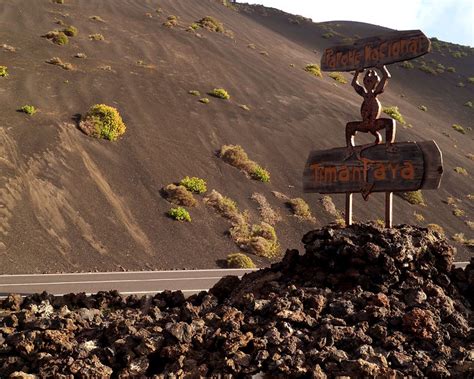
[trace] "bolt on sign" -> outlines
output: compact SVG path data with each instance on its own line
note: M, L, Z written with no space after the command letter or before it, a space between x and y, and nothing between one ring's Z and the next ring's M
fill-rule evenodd
M434 141L407 142L395 143L396 121L391 118L381 118L381 105L376 96L384 92L391 76L386 65L419 57L430 51L430 41L420 30L393 32L380 36L357 40L353 45L336 46L326 49L321 60L322 71L355 71L352 83L356 93L363 98L360 112L362 120L347 122L345 130L346 146L327 150L310 152L303 174L303 192L330 193L346 193L345 217L347 226L352 223L352 193L361 193L364 199L368 200L370 194L374 192L386 192L385 213L386 227L392 227L392 218L393 192L403 192L439 188L443 171L442 153ZM371 134L376 138L373 143L362 145L355 145L355 137L358 132ZM364 73L363 81L359 84L359 76ZM385 130L385 142L380 132ZM381 77L374 67L380 71Z

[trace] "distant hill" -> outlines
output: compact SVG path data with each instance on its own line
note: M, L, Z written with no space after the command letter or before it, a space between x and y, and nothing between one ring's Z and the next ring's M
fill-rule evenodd
M283 218L275 227L281 249L301 247L300 238L308 230L335 221L335 214L319 195L302 195L302 172L309 150L343 146L345 123L359 119L360 99L349 84L341 84L324 74L320 79L303 70L307 64L318 63L325 47L388 31L378 26L344 21L318 23L273 9L242 4L232 7L213 0L194 1L176 0L144 1L122 0L106 1L64 0L64 4L43 0L28 2L8 0L1 5L0 66L7 66L8 76L0 78L2 109L0 128L0 265L2 273L114 270L170 269L215 267L220 260L240 249L227 234L230 223L204 204L201 195L195 195L199 206L189 209L192 223L178 223L165 215L172 205L161 196L160 189L189 175L207 180L208 193L213 189L235 200L241 211L247 210L252 223L261 221L256 201L249 199L254 192L261 193ZM469 240L474 237L473 179L474 49L433 40L433 52L413 62L414 68L404 68L397 64L389 67L393 77L381 99L384 106L398 106L407 124L399 127L397 141L435 139L444 155L445 169L441 190L423 192L427 206L412 205L396 196L394 205L395 223L439 224L450 238ZM127 133L116 142L92 139L77 128L80 115L84 116L91 105L103 103L117 108L127 126ZM250 158L269 171L272 181L264 183L251 179L215 155L224 144L241 145ZM383 217L383 195L372 195L368 204L356 195L354 212L357 221L375 220ZM298 220L274 191L308 201L316 223ZM61 47L42 35L74 25L79 32ZM217 32L193 24L210 15L224 27ZM205 94L215 88L225 88L232 97L223 101ZM466 244L456 242L460 261L473 253ZM31 117L16 110L25 105L34 105L39 111ZM343 211L343 196L331 196L338 210ZM55 57L73 66L61 66L45 63ZM250 255L257 264L266 265L270 260ZM178 24L163 25L174 14ZM465 134L451 128L453 124L461 125ZM200 97L209 97L210 104L199 103ZM202 93L199 98L188 93L190 89Z

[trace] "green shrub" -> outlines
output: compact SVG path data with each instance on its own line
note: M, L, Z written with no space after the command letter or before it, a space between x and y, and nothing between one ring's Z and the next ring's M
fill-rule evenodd
M182 221L191 222L191 218L189 213L186 209L181 207L176 207L178 208L172 208L168 211L168 215L172 218L178 221Z
M265 169L258 165L257 165L250 174L250 175L253 179L258 180L265 183L270 181L270 173Z
M433 224L427 224L427 228L440 234L441 235L445 235L445 231L444 230L440 225L431 223Z
M413 214L417 223L421 223L425 221L425 219L423 215L422 214L415 211Z
M221 88L216 88L214 89L208 93L210 95L214 97L227 100L228 99L230 99L230 96L226 90Z
M193 195L187 188L182 185L170 184L162 188L161 193L166 200L174 204L182 206L192 207L197 205L197 202Z
M256 255L268 258L272 258L278 256L280 252L280 247L274 227L264 222L259 223L261 224L253 225L250 232L249 238L244 244L248 250L250 252ZM243 241L238 241L236 242L240 243Z
M192 30L196 30L200 28L200 25L197 23L192 23L190 26L190 27Z
M178 17L174 15L171 15L167 17L167 21L166 21L162 24L167 27L171 28L178 25Z
M228 197L224 196L215 190L212 190L211 193L204 198L204 203L208 206L212 208L221 215L234 223L239 224L245 223L246 219L245 215L241 214L237 206L236 202Z
M86 115L84 121L80 123L84 125L80 128L87 134L94 137L107 139L113 141L125 133L126 127L117 109L103 104L96 104L91 107Z
M220 22L215 18L211 16L206 16L197 22L197 24L204 28L214 32L218 32L221 33L225 32L225 30L222 23Z
M451 66L452 67L448 67L446 70L447 72L454 73L456 72L456 69L455 68Z
M457 58L461 58L462 56L461 52L457 51L451 53L452 57Z
M383 112L390 116L392 118L398 121L403 125L407 124L400 112L398 107L396 106L392 106L390 107L383 107Z
M75 37L78 33L78 29L75 27L71 25L64 29L63 28L63 32L66 36L71 37Z
M427 66L425 63L418 67L421 71L432 75L436 75L437 74L436 70L431 67Z
M399 196L411 204L416 205L420 205L424 206L426 205L421 191L419 190L418 190L416 191L397 193Z
M472 101L469 101L465 103L464 106L466 106L472 108L473 108L473 104Z
M200 92L196 90L190 90L189 89L188 94L190 94L194 96L200 96Z
M103 35L99 33L94 33L96 34L91 34L88 36L90 40L97 41L103 41L105 39Z
M191 177L187 176L181 180L180 185L184 186L186 189L192 192L199 194L201 194L207 191L206 183L205 180L195 177Z
M101 16L94 15L92 16L90 16L89 19L93 21L101 22L105 23L105 20L100 17Z
M404 61L404 62L400 64L400 68L401 67L405 69L414 69L415 66L413 65L414 64L408 61Z
M330 77L338 82L342 84L346 84L347 82L346 78L340 73L338 72L332 72L329 74L329 78Z
M8 75L8 68L5 66L0 66L0 77L8 77L9 73Z
M422 105L418 108L421 110L425 112L427 112L427 107L423 105Z
M251 258L244 254L240 253L235 253L233 254L229 254L227 257L227 267L230 268L240 268L245 269L256 268L255 264L254 263Z
M469 77L468 80L469 83L474 84L474 77Z
M464 176L468 176L468 173L466 169L462 167L455 167L454 170L455 172Z
M247 111L250 111L250 108L246 105L242 104L238 106L240 107L240 108Z
M321 36L326 39L329 39L335 36L334 35L332 32L329 32L325 33Z
M32 115L36 113L37 111L35 107L31 105L25 105L18 109L19 112L25 113L29 115Z
M465 213L462 209L458 208L455 208L453 211L453 215L455 215L457 217L461 217L465 215Z
M322 75L320 67L318 64L307 64L304 69L306 71L317 77L322 77Z
M461 125L457 124L453 124L452 127L453 129L462 134L466 134L466 131L465 130Z
M208 104L210 102L209 98L203 98L199 99L199 103L200 102L204 104Z
M71 63L63 62L62 61L59 57L54 57L46 61L46 63L58 66L66 70L71 70L73 69L73 65Z
M51 31L47 33L47 34L42 37L44 37L51 40L54 43L58 45L64 45L68 44L69 40L67 36L64 32L55 30L56 31Z
M306 220L308 221L315 222L315 218L312 216L311 211L309 206L304 199L300 198L292 198L294 199L290 199L287 203L290 207L294 215L298 218L302 220Z

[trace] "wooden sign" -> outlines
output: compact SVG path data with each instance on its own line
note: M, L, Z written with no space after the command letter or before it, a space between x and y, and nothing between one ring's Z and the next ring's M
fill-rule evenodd
M303 173L303 184L304 192L331 193L362 193L365 197L372 192L414 191L420 189L435 189L439 188L443 170L441 151L434 141L425 141L421 142L405 142L392 144L390 149L381 144L364 149L358 157L356 153L351 154L350 150L346 147L320 151L311 151Z
M357 40L354 44L337 46L326 49L321 60L321 69L324 71L350 71L383 65L413 59L423 55L430 51L431 43L424 33L419 30L412 30L410 31L402 31L392 32L379 36Z

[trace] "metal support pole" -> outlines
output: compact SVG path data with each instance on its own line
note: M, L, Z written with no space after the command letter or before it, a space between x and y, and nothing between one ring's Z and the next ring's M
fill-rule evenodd
M346 193L345 212L345 219L346 227L352 225L352 204L353 194L351 193Z
M393 192L386 192L385 203L385 227L388 228L392 228L393 222Z

